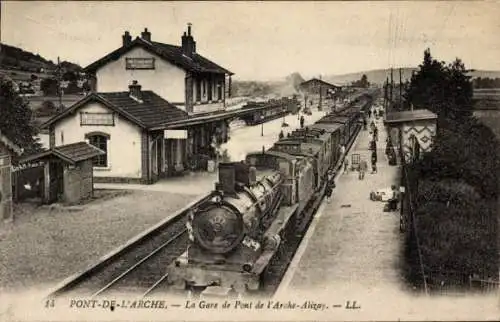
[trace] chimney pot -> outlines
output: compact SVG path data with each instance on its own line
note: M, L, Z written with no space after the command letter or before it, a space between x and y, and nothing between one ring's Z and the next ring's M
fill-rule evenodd
M196 51L196 43L193 38L191 34L191 23L188 23L188 28L187 35L184 31L182 38L181 36L182 44L182 50L183 54L191 58Z
M133 80L131 85L129 85L129 96L134 99L138 101L142 102L142 96L141 87L143 87L139 84L138 84L137 80Z
M122 44L124 47L129 45L132 41L132 38L129 32L130 31L125 31L122 37Z
M151 42L151 33L146 27L143 32L141 34L141 38L149 42Z

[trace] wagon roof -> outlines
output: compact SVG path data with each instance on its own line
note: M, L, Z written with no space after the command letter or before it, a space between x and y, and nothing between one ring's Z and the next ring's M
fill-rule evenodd
M312 128L323 129L328 132L330 133L336 131L342 127L342 124L338 123L315 123L315 124L308 126Z

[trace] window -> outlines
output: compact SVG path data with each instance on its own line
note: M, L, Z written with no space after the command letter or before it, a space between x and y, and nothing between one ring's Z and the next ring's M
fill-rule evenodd
M107 160L107 142L109 138L109 136L100 134L93 134L89 135L86 135L86 138L88 138L90 144L104 151L106 154L97 156L92 159L93 166L96 167L107 167L108 163Z
M196 81L196 100L197 102L201 101L201 85L202 81L198 79Z
M114 126L114 114L112 113L94 113L84 112L80 113L80 115L81 120L80 125L97 125Z
M217 86L218 88L217 87L218 91L218 100L222 100L223 96L222 98L222 90L223 86L221 85L224 83L220 82L219 82Z
M212 85L213 83L211 78L209 78L208 83L208 101L212 101L212 97L213 85Z
M155 69L155 59L153 58L126 58L126 69L129 70L144 70Z

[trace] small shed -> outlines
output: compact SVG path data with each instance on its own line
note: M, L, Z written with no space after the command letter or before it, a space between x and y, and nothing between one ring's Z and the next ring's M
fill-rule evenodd
M433 138L436 134L437 128L437 115L426 109L415 109L417 110L397 111L389 112L385 117L384 123L388 126L389 132L393 145L398 148L405 162L410 162L413 160L420 158L421 152L427 152L431 150Z
M0 218L4 221L9 221L13 220L12 201L11 169L11 160L13 156L18 156L22 154L23 150L11 141L0 131Z
M22 163L35 162L39 161L44 163L44 185L42 201L47 204L60 201L67 203L76 203L93 195L93 170L92 159L97 156L105 154L105 152L85 142L78 142L66 145L57 146L45 151L32 155L26 157L21 160Z

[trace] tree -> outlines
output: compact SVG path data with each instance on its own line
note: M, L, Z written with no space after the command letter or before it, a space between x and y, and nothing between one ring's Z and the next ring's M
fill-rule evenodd
M36 111L37 116L44 116L42 117L52 116L58 113L57 108L55 104L51 101L49 100L45 100L42 104L40 108Z
M355 81L351 84L355 87L365 88L369 87L370 83L368 82L366 74L363 74L360 80L356 81Z
M366 88L369 86L369 81L368 83L367 76L364 74L363 74L361 79L360 82L361 87Z
M42 80L40 84L40 88L44 93L45 96L52 95L57 95L58 93L58 83L56 79L52 78L46 78Z
M24 149L25 153L29 154L40 150L41 146L37 139L35 138L38 133L37 129L32 122L32 112L27 102L24 101L13 89L12 82L5 80L3 77L0 81L0 131L16 144Z
M71 82L76 82L78 78L78 76L76 72L72 71L67 71L62 75L63 80Z
M424 62L419 66L420 70L412 75L410 85L405 94L405 99L416 108L426 108L437 114L439 119L438 124L445 118L449 117L454 118L470 117L472 114L473 107L472 102L472 84L463 63L458 58L452 63L446 66L444 62L440 62L432 58L429 48L424 53Z

